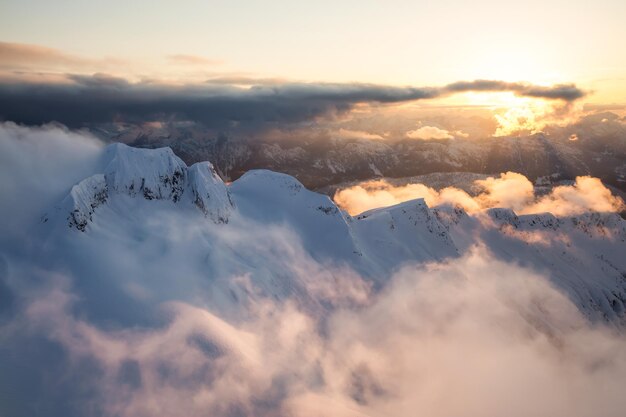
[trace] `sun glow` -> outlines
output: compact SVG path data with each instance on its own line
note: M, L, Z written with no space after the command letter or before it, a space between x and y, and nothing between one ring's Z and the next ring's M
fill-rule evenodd
M511 92L500 92L478 93L470 92L463 95L463 100L467 105L485 107L491 109L498 124L498 126L494 134L495 137L524 134L531 134L536 133L542 130L548 122L554 122L555 114L562 110L562 105L561 107L545 100L526 97L520 97Z
M547 118L555 112L552 106L544 101L531 99L524 99L519 103L510 105L509 107L496 109L494 111L494 115L499 125L494 135L497 137L523 133L528 134L536 133L544 128L547 122Z

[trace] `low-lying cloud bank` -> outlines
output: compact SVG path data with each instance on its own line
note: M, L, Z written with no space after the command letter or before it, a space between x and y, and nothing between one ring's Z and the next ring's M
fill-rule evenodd
M159 328L103 328L72 312L78 296L62 274L47 278L47 288L25 297L24 308L0 329L4 347L10 350L19 342L46 344L62 353L62 373L45 364L39 371L46 375L45 383L60 403L51 405L47 396L30 399L39 407L67 412L63 415L146 416L359 416L414 416L416 412L436 417L459 416L621 416L626 403L622 390L626 380L626 339L607 329L589 325L567 298L550 286L540 274L495 260L479 249L463 258L447 263L405 267L391 278L387 288L356 309L337 309L322 320L299 309L296 300L272 301L268 299L246 306L252 318L235 323L223 319L217 312L180 300L158 305L170 318ZM183 276L176 285L186 285ZM67 398L75 401L68 407Z
M208 82L204 84L176 86L159 83L155 81L132 83L124 79L101 74L89 75L67 75L59 82L21 82L17 80L0 81L0 118L26 124L39 124L54 121L74 127L117 121L139 123L160 120L184 120L196 122L211 128L227 128L239 123L257 128L265 124L297 123L345 113L358 104L388 104L433 99L464 92L511 92L519 96L550 100L558 100L569 104L587 94L571 83L546 87L529 84L486 80L453 83L442 87L397 87L367 84L281 83L240 88L236 86Z
M395 186L384 180L367 181L357 185L337 191L334 196L335 202L350 214L355 215L371 209L388 206L423 197L429 206L448 205L460 206L471 214L492 207L509 208L520 214L549 212L557 216L575 215L590 211L601 212L620 212L626 208L624 201L619 197L614 195L599 179L588 176L577 177L574 184L556 186L546 195L537 195L531 181L523 175L510 171L499 176L475 181L473 185L481 191L475 197L458 188L448 187L438 190L422 184L411 184L400 186Z
M63 127L51 125L29 128L22 127L11 123L1 123L0 128L0 163L2 175L0 177L0 217L5 219L0 226L0 242L4 240L8 242L27 232L30 223L39 217L68 192L68 184L73 185L84 178L96 163L104 144L99 140L88 133L71 131Z
M424 140L439 139L452 139L455 137L467 137L468 135L461 131L450 132L450 131L433 126L421 126L413 130L406 132L406 137L412 139L420 139Z

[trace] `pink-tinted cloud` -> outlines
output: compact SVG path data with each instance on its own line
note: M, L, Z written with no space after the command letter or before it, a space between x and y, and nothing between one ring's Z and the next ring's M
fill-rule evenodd
M422 184L411 184L400 186L395 186L384 180L367 181L357 185L337 191L334 198L338 205L353 215L368 210L392 205L422 197L430 207L444 204L459 206L471 213L494 207L509 208L520 214L548 212L558 216L574 215L589 211L600 212L621 212L625 207L623 200L613 194L599 179L586 176L578 177L573 185L556 186L549 194L542 196L536 195L531 181L521 174L508 172L499 176L475 181L474 185L481 190L477 195L471 196L465 191L452 187L437 190Z
M61 344L73 358L67 373L79 372L81 360L94 359L102 371L90 406L106 416L121 415L128 417L182 415L193 417L208 415L309 416L330 415L341 417L390 415L402 417L415 415L415 409L434 417L469 416L551 416L592 415L602 409L602 416L619 417L626 405L621 388L626 381L626 344L622 336L603 328L590 326L567 297L554 289L543 276L523 268L496 260L479 248L464 257L450 262L407 266L398 272L380 294L369 296L365 305L358 309L339 309L326 319L323 332L317 319L290 302L281 303L268 300L250 307L250 318L234 324L203 308L179 301L163 305L171 314L171 322L159 329L102 329L70 313L75 299L64 277L50 278L51 289L30 300L18 324L3 331L5 337L18 330L35 333ZM137 377L133 386L119 381L129 367ZM340 285L330 291L342 291Z
M432 126L423 126L414 130L408 131L406 134L407 137L411 139L421 139L425 140L434 139L451 139L455 137L447 130Z

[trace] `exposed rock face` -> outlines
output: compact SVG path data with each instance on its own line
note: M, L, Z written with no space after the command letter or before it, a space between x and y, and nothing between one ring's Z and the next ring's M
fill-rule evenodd
M227 187L216 173L212 165L208 162L196 164L190 168L168 148L152 149L140 149L121 144L112 144L103 153L103 172L94 175L73 186L69 194L64 200L62 206L69 213L67 219L69 227L85 231L97 208L105 204L113 195L123 195L151 200L167 200L177 203L189 198L208 218L217 223L226 223L234 206Z
M72 187L70 194L66 198L66 202L70 207L70 211L67 219L69 227L74 227L80 231L84 231L88 223L92 220L92 216L96 208L106 203L108 196L108 187L103 174L96 174L84 180Z
M120 144L112 144L105 150L105 157L108 161L104 174L108 187L115 192L128 194L132 196L141 195L148 200L157 199L165 199L178 202L184 193L187 173L187 165L173 153L170 148L150 149L139 149Z
M188 187L192 195L194 204L208 217L219 223L227 223L233 207L234 207L230 193L222 180L217 174L212 164L208 162L200 162L191 166L188 171Z

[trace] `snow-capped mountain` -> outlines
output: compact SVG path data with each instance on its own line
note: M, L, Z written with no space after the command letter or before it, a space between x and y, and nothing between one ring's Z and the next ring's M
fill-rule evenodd
M469 213L456 206L428 206L422 198L349 216L326 195L313 192L292 176L265 170L252 170L226 185L207 161L188 166L169 149L138 149L119 144L103 147L96 139L65 131L5 126L0 137L2 165L0 210L0 343L0 414L10 416L227 416L410 416L422 408L440 416L465 415L473 401L456 401L473 388L470 398L491 398L493 390L504 385L515 399L476 404L469 415L504 415L524 391L534 398L550 393L540 403L526 402L518 415L621 416L624 408L623 385L626 380L625 298L626 290L626 221L614 213L591 212L559 217L546 213L519 215L505 207Z
M101 256L98 247L120 240L130 249L149 239L149 246L166 247L164 256L171 256L189 245L193 248L185 259L197 268L193 275L205 276L212 294L238 294L230 297L238 302L254 295L242 293L241 284L228 279L234 275L246 275L262 295L281 298L296 296L308 307L325 304L309 289L314 285L282 264L281 254L261 255L258 249L274 238L253 234L233 243L231 235L245 236L245 230L266 230L270 236L274 227L289 231L306 256L323 265L344 265L364 276L375 289L384 286L385 277L408 262L439 262L459 257L479 244L500 258L548 273L556 287L562 288L589 319L623 323L626 294L626 222L616 213L589 213L573 217L558 218L548 213L518 216L510 209L492 209L470 216L460 208L430 207L421 199L363 213L353 217L341 211L329 197L308 190L294 177L265 170L251 170L227 187L207 161L188 167L169 148L139 149L116 143L106 148L93 175L74 185L59 205L48 213L44 220L48 228L55 227L50 239L59 239L71 247L77 244L94 248L87 256ZM180 224L181 219L195 228L194 234L172 242L163 229L166 223ZM216 295L213 300L218 304L228 304L228 310L236 311L237 307ZM174 257L170 262L181 262Z
M70 193L63 201L60 210L68 215L68 225L81 231L85 230L97 208L106 203L108 199L117 194L134 197L140 196L147 200L170 200L176 204L184 196L192 201L207 217L216 222L228 222L228 218L233 205L229 192L211 164L207 162L194 164L190 168L168 148L149 150L135 149L122 144L113 144L107 148L101 159L102 172L87 178L72 187Z
M234 180L251 169L264 168L287 173L299 179L307 188L318 189L342 182L361 180L382 176L397 178L443 172L471 172L481 174L495 174L507 171L520 172L532 180L542 177L573 180L577 175L591 175L602 179L606 183L626 192L626 178L624 172L626 125L613 114L605 112L584 117L575 124L566 127L548 126L545 132L518 137L480 137L434 140L412 140L404 138L389 138L385 140L361 138L329 138L325 140L272 140L267 138L253 140L232 136L212 134L196 126L162 126L158 129L131 125L115 126L94 131L107 140L148 148L170 147L188 164L210 159L222 177ZM577 140L570 140L574 134Z

